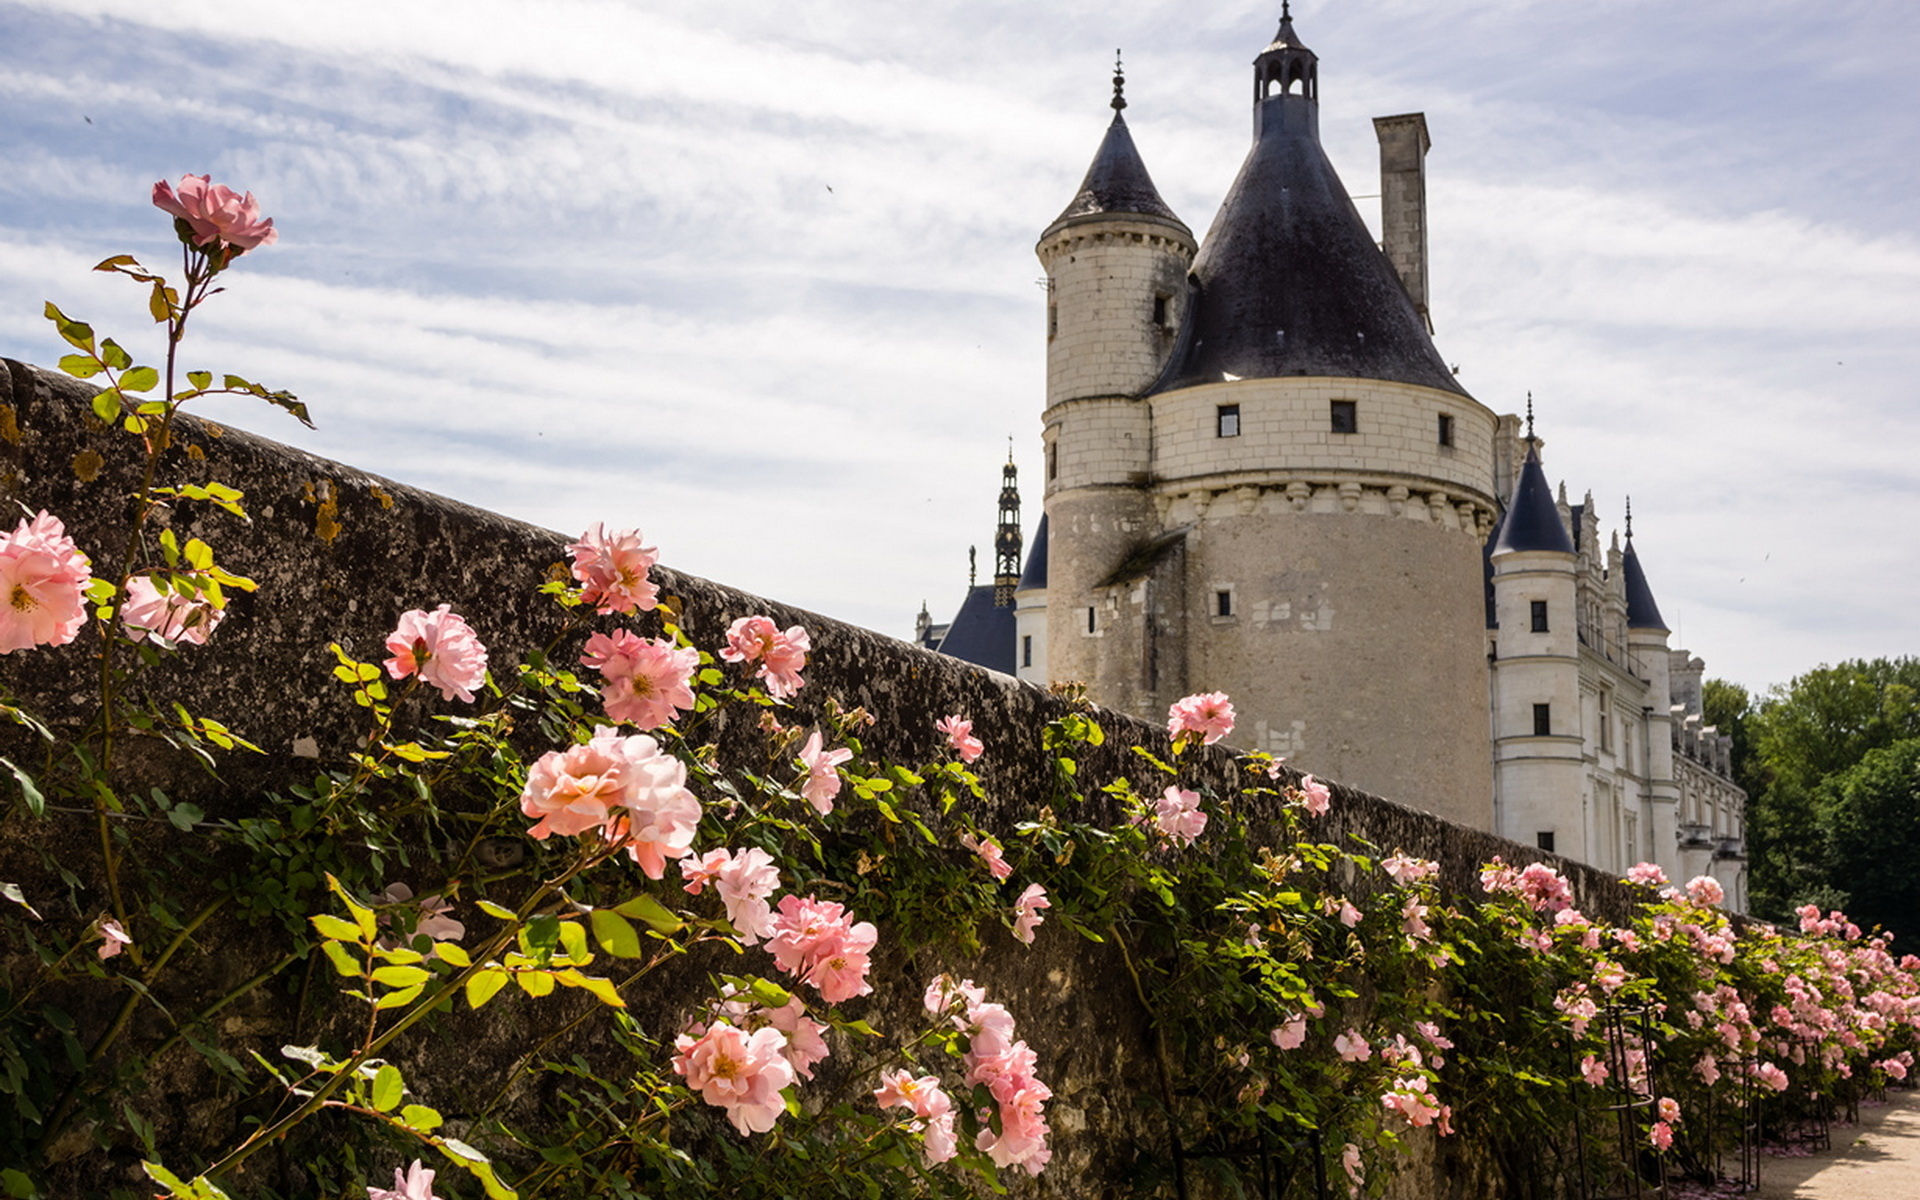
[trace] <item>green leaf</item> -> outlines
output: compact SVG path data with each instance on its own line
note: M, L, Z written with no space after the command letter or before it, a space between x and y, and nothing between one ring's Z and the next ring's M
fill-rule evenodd
M39 1195L37 1188L30 1177L16 1169L8 1168L0 1171L0 1187L4 1187L6 1196L18 1200L32 1200Z
M398 1106L404 1097L404 1083L400 1070L391 1064L384 1064L377 1070L371 1089L371 1098L374 1109L381 1112L389 1112Z
M149 392L159 381L159 374L153 367L139 366L126 371L122 376L118 385L123 392ZM116 350L113 343L109 342L108 346Z
M471 959L466 950L452 942L441 941L434 944L433 951L436 957L457 968L464 968L471 965Z
M374 970L371 977L374 982L393 988L413 988L431 978L431 972L421 967L402 965L386 965Z
M490 1200L517 1200L517 1193L499 1180L490 1162L485 1155L458 1139L448 1138L443 1139L435 1138L434 1143L445 1156L480 1180Z
M377 921L374 911L355 900L334 875L328 873L326 877L330 888L343 902L367 939L371 940L376 935Z
M78 349L90 352L94 350L93 331L89 325L69 319L53 302L47 302L44 312L46 318L55 323L57 330L62 338Z
M558 929L558 943L566 957L580 964L590 962L593 956L589 948L586 928L576 921L560 922Z
M359 925L334 916L325 914L311 916L310 921L321 937L337 941L365 943Z
M364 967L352 957L340 942L329 940L321 943L322 950L332 963L340 976L348 978L361 978Z
M616 907L613 911L630 918L641 920L662 934L671 935L684 928L685 922L662 905L650 895L643 893Z
M45 810L45 800L32 777L21 768L7 759L0 758L0 766L4 766L14 777L20 788L30 813L36 817L43 815Z
M99 374L102 369L97 360L90 355L65 355L58 360L59 369L76 378L85 379Z
M626 1003L611 980L602 977L578 976L578 978L563 981L588 992L610 1007L625 1008Z
M281 1049L281 1054L291 1060L302 1062L315 1069L323 1069L326 1065L326 1056L316 1047L307 1047L284 1045Z
M407 1127L417 1132L424 1133L430 1132L441 1125L444 1119L438 1111L426 1106L415 1104L410 1104L403 1107L400 1112L400 1118Z
M501 968L491 967L478 972L467 980L465 987L465 995L471 1009L478 1009L485 1004L505 986L510 973Z
M189 566L196 570L205 571L212 569L214 565L214 555L210 546L199 538L190 538L184 549L184 556Z
M412 1002L422 993L424 985L416 985L388 993L380 998L375 1004L375 1010L386 1010L402 1007Z
M192 803L182 802L170 809L167 814L169 821L177 828L183 831L190 831L205 819L204 812Z
M202 370L188 371L187 377L191 387L197 390L204 390L210 386L212 381L212 373Z
M595 938L608 954L621 958L640 958L643 953L637 932L625 917L609 909L596 909L589 914L589 921Z
M516 921L518 918L516 913L496 903L483 899L474 901L482 912L501 920L508 921Z
M791 1002L792 997L791 993L779 985L763 978L756 978L751 981L750 991L753 996L768 1008L782 1008Z
M91 401L93 411L104 422L111 424L119 420L122 410L120 394L111 387L96 393Z

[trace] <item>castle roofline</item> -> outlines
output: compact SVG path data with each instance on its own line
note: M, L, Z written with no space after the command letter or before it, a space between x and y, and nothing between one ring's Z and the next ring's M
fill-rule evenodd
M1558 553L1573 556L1577 553L1566 526L1563 522L1535 448L1531 444L1493 546L1493 555L1533 551Z
M1124 79L1116 62L1113 100L1114 116L1077 193L1043 235L1043 239L1067 222L1095 218L1147 217L1169 222L1191 238L1191 232L1160 196L1135 145L1121 110L1127 106L1123 95Z

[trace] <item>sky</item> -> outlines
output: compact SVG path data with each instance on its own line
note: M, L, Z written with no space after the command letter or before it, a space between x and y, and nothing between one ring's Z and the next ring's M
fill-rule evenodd
M209 406L208 415L393 478L573 534L595 521L641 528L671 566L903 637L923 601L944 621L962 599L971 544L989 576L1000 468L1011 445L1025 481L1027 532L1038 520L1045 305L1034 241L1073 194L1106 126L1114 48L1125 51L1129 126L1164 198L1203 233L1250 143L1251 60L1273 35L1278 3L1016 2L481 0L0 0L0 354L50 366L62 349L39 313L49 299L152 360L161 350L136 286L88 270L116 252L176 267L169 223L147 203L153 180L195 172L256 193L282 240L240 261L188 340L185 364L240 373L301 395L319 426L310 433L273 409ZM1548 472L1614 530L1631 495L1637 546L1664 616L1713 674L1759 690L1828 662L1920 652L1920 404L1920 246L1913 197L1920 192L1920 5L1838 0L1815 6L1756 0L1300 0L1295 27L1320 56L1323 141L1362 211L1377 225L1375 115L1427 114L1432 309L1438 347L1468 391L1497 412L1518 412L1533 393Z

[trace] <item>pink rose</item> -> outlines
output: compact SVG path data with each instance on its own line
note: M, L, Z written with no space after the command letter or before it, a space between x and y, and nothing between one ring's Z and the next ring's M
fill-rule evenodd
M1004 860L1002 846L990 836L976 839L973 835L962 833L959 839L962 846L974 852L983 862L996 882L1003 882L1012 874L1012 867Z
M1322 816L1329 810L1331 794L1327 786L1309 774L1302 777L1300 787L1304 806L1309 815Z
M1666 1121L1658 1121L1652 1126L1649 1132L1649 1141L1656 1149L1664 1151L1670 1148L1673 1140L1672 1129Z
M799 672L805 667L811 639L802 627L794 625L782 633L768 616L756 616L739 618L728 628L728 645L720 650L720 658L730 662L741 663L760 662L755 676L766 681L768 694L775 699L785 699L797 693L805 684Z
M119 614L130 638L137 642L150 638L159 643L204 645L212 631L224 618L224 610L216 607L203 596L187 596L174 592L161 593L149 575L136 575L127 580L124 598L119 608Z
M1232 732L1235 721L1234 708L1225 693L1216 692L1186 696L1169 707L1167 731L1178 742L1197 739L1209 746Z
M800 789L802 797L823 816L832 812L834 807L833 800L842 789L842 781L836 767L852 758L852 750L842 747L830 750L824 749L822 735L817 730L811 733L799 754L800 763L808 774Z
M1670 1123L1680 1120L1681 1111L1677 1101L1669 1097L1661 1097L1657 1103L1657 1110L1661 1121Z
M1629 869L1627 877L1630 882L1647 886L1658 887L1665 885L1668 881L1661 867L1651 862L1642 862Z
M1306 1040L1307 1024L1305 1017L1294 1016L1282 1025L1274 1028L1270 1033L1270 1039L1275 1046L1283 1050L1297 1049Z
M1689 897L1694 903L1704 906L1718 906L1724 901L1725 895L1722 885L1710 876L1702 875L1694 878L1687 883L1686 890Z
M799 976L816 988L829 1003L837 1003L873 991L867 977L870 953L877 941L877 929L869 922L857 922L840 904L784 895L772 920L772 935L767 945L782 971Z
M1199 810L1200 796L1195 792L1169 785L1160 801L1156 801L1156 827L1162 835L1183 845L1191 845L1204 830L1208 820L1207 815Z
M972 721L960 719L957 715L949 715L936 722L936 730L947 736L950 746L960 757L963 763L971 764L981 756L984 750L983 742L971 735Z
M1352 1062L1365 1062L1372 1056L1372 1049L1368 1042L1357 1030L1350 1028L1335 1036L1334 1049L1343 1061Z
M690 855L680 860L680 872L688 881L684 890L697 896L709 882L714 885L725 906L729 923L733 925L743 943L751 946L774 933L773 921L768 899L780 886L779 872L768 852L758 848L748 848L736 854L726 849L714 849L701 858Z
M1342 899L1337 915L1344 926L1350 928L1356 927L1362 919L1362 912L1349 901Z
M278 238L272 220L261 218L258 203L250 192L241 195L222 185L212 185L209 176L184 175L177 192L164 180L155 182L152 193L152 204L188 225L181 239L206 248L219 244L229 247L236 254L274 243Z
M1396 883L1404 886L1429 877L1437 873L1439 864L1431 861L1415 858L1397 852L1382 862L1382 867Z
M781 1091L794 1082L794 1070L783 1055L787 1039L778 1029L767 1027L748 1034L722 1020L714 1022L698 1039L683 1035L676 1040L676 1053L672 1061L673 1071L685 1077L688 1087L700 1093L708 1104L725 1109L729 1120L741 1134L769 1131L785 1108Z
M1360 1148L1356 1144L1348 1143L1343 1146L1341 1157L1342 1167L1350 1182L1351 1193L1356 1196L1364 1185L1365 1179Z
M657 742L644 734L620 739L628 762L621 810L612 814L605 832L610 841L626 837L628 854L650 879L661 879L667 861L678 860L688 854L702 815L702 805L686 786L686 764L661 750ZM602 727L595 736L616 736L615 731Z
M649 611L656 608L658 589L648 578L649 569L658 561L657 549L642 544L638 529L608 533L602 523L596 523L584 533L579 541L566 547L572 558L572 575L583 584L581 602L596 605L596 611L602 614Z
M124 947L132 944L132 940L117 920L107 919L100 922L97 928L102 938L102 943L97 952L98 958L103 961L114 957L121 953Z
M383 663L391 677L397 681L416 674L424 682L441 690L443 698L473 702L473 690L485 684L487 652L467 623L444 603L431 613L415 609L402 614L395 630L386 638L386 647L393 656Z
M1045 921L1039 911L1051 907L1045 889L1039 883L1029 884L1016 903L1016 914L1013 930L1014 936L1025 944L1031 945L1034 940L1036 928Z
M30 519L22 519L13 534L0 534L0 591L8 602L0 605L0 654L43 644L57 646L72 642L86 622L85 591L91 580L89 562L66 535L62 523L43 510Z
M699 664L699 651L690 647L682 648L662 639L643 639L624 629L612 634L594 633L587 642L580 663L598 670L606 681L601 694L609 719L631 723L646 731L674 721L679 711L691 710L696 703L690 685Z
M520 802L524 815L538 819L528 835L541 841L554 834L573 837L605 825L624 799L628 783L626 776L628 760L616 738L596 736L587 743L544 754L530 769Z
M367 1185L368 1200L438 1200L432 1189L436 1172L423 1166L420 1160L415 1159L404 1173L399 1169L395 1169L394 1188L388 1189Z

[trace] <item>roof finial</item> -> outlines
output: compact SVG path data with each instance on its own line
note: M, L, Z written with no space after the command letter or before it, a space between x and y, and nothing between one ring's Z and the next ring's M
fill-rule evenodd
M1124 75L1120 50L1116 48L1116 61L1113 78L1114 95L1110 105L1117 113L1126 107L1126 101L1124 97Z
M1632 520L1631 499L1629 495L1625 502L1625 536L1628 544L1631 545L1632 537Z
M969 546L969 589L977 584L977 546Z
M1533 400L1530 389L1527 393L1527 441L1530 447L1535 443Z
M1283 8L1282 17L1283 21L1290 19L1290 0L1283 0Z

